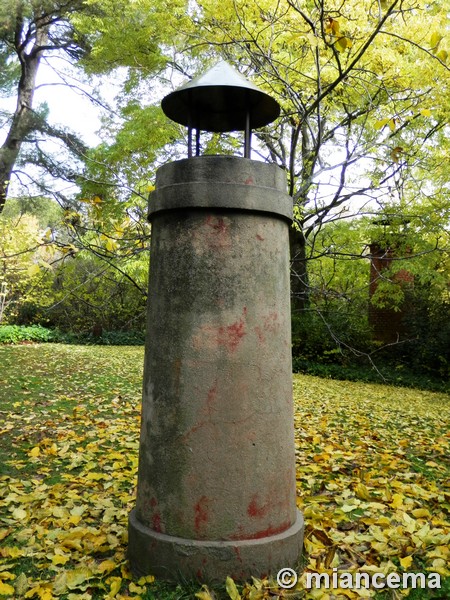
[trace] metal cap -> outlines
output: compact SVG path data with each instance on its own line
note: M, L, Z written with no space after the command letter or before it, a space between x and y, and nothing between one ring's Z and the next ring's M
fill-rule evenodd
M270 96L249 81L224 61L221 61L204 74L190 81L164 98L161 105L164 112L170 119L189 128L213 132L245 131L248 126L252 129L261 127L275 120L280 114L279 104Z

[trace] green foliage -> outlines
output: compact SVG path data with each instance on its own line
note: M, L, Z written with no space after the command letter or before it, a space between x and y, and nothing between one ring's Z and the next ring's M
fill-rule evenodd
M162 50L163 45L169 43L178 35L181 22L186 13L186 2L182 0L160 1L140 0L132 3L127 0L86 0L84 3L88 10L75 13L71 20L79 31L89 40L92 50L84 61L85 68L90 72L110 74L115 68L125 66L131 69L151 71L162 68L167 60Z
M306 359L299 355L293 358L293 371L300 374L311 375L326 379L380 384L384 383L389 385L448 393L450 392L450 386L448 377L442 377L435 372L422 368L416 368L407 364L402 360L397 359L397 364L392 359L392 353L386 353L387 356L373 356L348 357L347 361L321 362L320 357L313 359Z
M130 259L126 262L111 258L111 265L92 254L85 251L78 253L75 257L67 258L54 272L54 282L50 297L51 302L46 313L49 322L65 331L80 333L90 332L94 326L100 325L103 329L112 331L122 329L130 330L143 329L145 321L147 263L142 272ZM127 271L133 273L134 279L129 280ZM149 256L145 255L141 258L147 262ZM142 286L134 285L133 280ZM142 259L138 256L135 262ZM119 271L114 267L118 264ZM138 279L142 276L143 280Z
M436 216L431 205L412 203L395 214L392 205L374 218L363 218L327 224L314 238L314 248L310 251L318 257L309 262L310 306L308 310L295 314L293 321L293 353L295 370L327 377L372 381L385 379L391 383L429 388L442 389L450 374L450 340L448 282L449 239L445 224L448 218L439 211ZM378 309L389 307L402 314L404 331L398 343L385 345L374 340L368 320L370 302ZM392 250L392 261L379 275L374 297L369 298L370 266L369 244L374 240L383 248ZM441 198L441 208L445 208L445 201Z
M19 325L4 325L0 327L0 344L42 343L55 342L68 344L85 345L130 346L137 346L145 344L145 332L141 331L102 331L98 336L91 332L80 333L64 332L58 329L51 329L38 325L23 326Z
M45 234L40 228L37 218L28 214L20 214L15 217L0 216L0 282L2 294L0 310L0 321L14 322L23 309L35 312L36 303L42 307L46 305L50 281L47 270L51 253L45 242Z
M322 312L319 308L315 310L313 308L293 317L292 328L293 355L308 360L315 360L322 363L348 364L354 357L352 348L358 348L361 353L370 349L371 345L370 331L367 320L367 315L358 311L352 312L344 305L343 310L334 312L330 310Z
M156 162L164 156L165 150L180 134L180 127L167 120L159 106L145 106L133 100L119 111L119 124L117 124L117 113L104 120L104 127L111 132L118 130L115 136L111 136L95 148L89 150L87 154L86 172L80 182L81 192L79 197L88 199L97 196L102 197L103 205L98 207L102 216L107 212L111 205L115 205L123 215L124 209L133 204L145 205L148 195L148 187L154 179Z
M102 331L100 335L96 335L92 332L86 333L76 333L70 332L60 333L58 337L58 341L64 341L64 343L82 345L128 346L140 346L145 344L145 331L136 331L128 330L126 331Z
M11 94L20 72L18 60L11 55L7 48L0 45L0 97L6 96L7 97Z
M145 342L145 331L107 331L102 334L101 339L96 341L96 343L100 343L103 345L128 346L143 345Z
M1 217L13 221L18 219L22 215L30 215L36 218L39 228L43 230L47 228L53 229L60 225L63 212L62 208L52 199L44 196L32 197L23 196L18 198L9 198L8 203L6 204Z
M0 326L0 344L15 344L29 342L39 343L60 341L60 335L59 333L38 325L27 326L9 325Z
M81 204L79 213L72 210L62 211L51 199L12 199L0 219L0 318L19 325L41 324L66 331L89 334L94 326L100 326L107 331L144 330L148 269L147 232L144 227L118 210L118 205L111 204L99 214L97 202Z

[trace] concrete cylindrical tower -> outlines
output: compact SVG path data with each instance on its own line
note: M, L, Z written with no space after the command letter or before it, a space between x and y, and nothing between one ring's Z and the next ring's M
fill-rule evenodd
M160 168L150 203L150 218L152 225L150 280L137 501L129 521L129 559L136 574L154 574L168 578L196 576L206 580L223 579L228 575L240 580L275 572L283 567L296 566L303 542L303 519L296 507L291 355L288 232L292 209L283 171L276 166L237 157L205 156L173 162Z

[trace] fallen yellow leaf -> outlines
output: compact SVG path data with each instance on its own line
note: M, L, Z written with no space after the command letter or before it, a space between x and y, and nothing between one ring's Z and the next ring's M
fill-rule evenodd
M404 496L403 494L395 493L394 495L393 493L392 502L389 504L394 508L399 508L403 506L403 502Z
M366 486L362 483L358 483L356 487L355 488L355 493L358 499L369 501L371 500L371 496Z
M413 560L412 556L407 556L403 558L400 558L399 560L400 564L405 570L409 568L411 565L413 561Z
M7 584L4 583L0 581L0 595L10 596L14 595L15 590L14 589L11 585Z
M54 564L55 566L59 565L63 565L67 563L70 559L70 557L69 556L61 555L53 555L51 559L53 565Z
M117 595L120 590L122 583L122 578L120 577L110 577L107 581L110 585L110 590L108 596L108 598L113 598Z
M22 508L17 508L13 511L12 515L15 519L20 520L22 520L26 518L27 516L27 512Z

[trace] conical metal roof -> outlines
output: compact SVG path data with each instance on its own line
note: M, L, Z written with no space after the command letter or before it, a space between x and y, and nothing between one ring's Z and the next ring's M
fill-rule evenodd
M193 129L215 132L238 131L244 131L248 126L252 129L264 126L273 121L280 115L280 105L270 96L249 81L234 69L225 61L221 61L205 73L185 84L164 98L161 105L165 114L174 121Z

